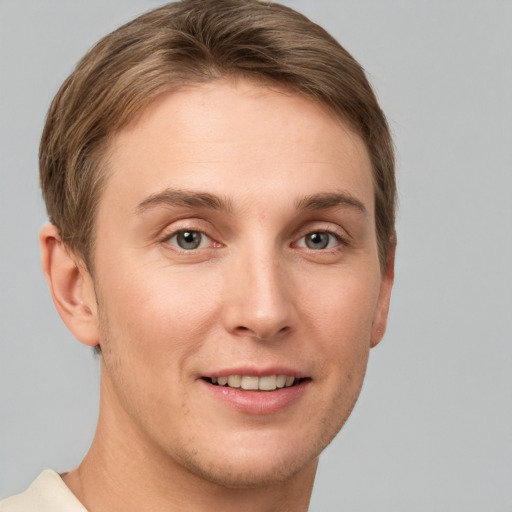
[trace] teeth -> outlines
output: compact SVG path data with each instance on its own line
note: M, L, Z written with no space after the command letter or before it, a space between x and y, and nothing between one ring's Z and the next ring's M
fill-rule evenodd
M229 376L227 379L227 383L229 387L236 388L240 388L241 386L242 377L238 375L232 375L234 376Z
M273 376L268 376L260 377L259 382L259 389L261 390L265 390L269 391L277 389L276 388L276 377L275 375Z
M276 387L278 388L282 388L285 386L286 382L286 375L278 375L276 378Z
M258 390L259 388L258 383L259 379L258 377L250 376L243 376L241 379L241 385L242 389L247 390Z
M215 377L211 377L211 382L220 386L227 386L233 388L241 388L245 390L252 390L271 391L282 388L292 386L295 382L295 377L283 375L274 375L258 377L256 376L252 376L230 375L231 376Z

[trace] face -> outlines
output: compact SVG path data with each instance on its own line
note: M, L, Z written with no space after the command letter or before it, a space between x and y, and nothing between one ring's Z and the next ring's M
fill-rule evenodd
M135 438L140 449L165 462L227 486L251 486L284 480L315 465L318 455L344 424L359 394L371 346L379 341L385 325L391 278L380 273L375 228L373 190L369 157L361 139L317 104L286 92L243 81L235 83L225 81L194 87L159 98L136 122L121 131L113 141L108 162L110 174L99 205L94 259L99 341L103 351L102 410L124 428L115 435Z

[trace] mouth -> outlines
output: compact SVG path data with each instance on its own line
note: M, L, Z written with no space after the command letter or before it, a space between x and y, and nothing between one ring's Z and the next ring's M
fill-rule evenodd
M296 386L302 382L308 380L307 378L296 378L295 376L283 375L253 376L255 375L228 375L230 376L210 377L203 377L202 379L210 384L215 386L226 387L251 391L274 391L278 389L288 388Z

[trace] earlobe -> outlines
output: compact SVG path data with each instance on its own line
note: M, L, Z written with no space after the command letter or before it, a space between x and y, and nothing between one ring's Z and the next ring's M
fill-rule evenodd
M375 347L382 339L386 330L391 295L394 279L394 267L396 248L396 240L394 240L389 250L386 265L383 271L382 276L378 301L377 308L372 329L371 348Z
M68 328L77 339L85 345L94 346L99 345L96 298L92 279L84 264L71 253L69 249L62 241L57 228L52 224L47 224L40 230L40 240L42 255L42 267L50 289L53 301L60 316Z

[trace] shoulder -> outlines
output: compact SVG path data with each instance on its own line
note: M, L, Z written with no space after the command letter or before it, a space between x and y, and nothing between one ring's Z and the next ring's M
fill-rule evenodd
M39 476L24 492L10 497L0 501L0 512L87 512L83 506L66 486L59 475L55 471L49 470L45 470Z

